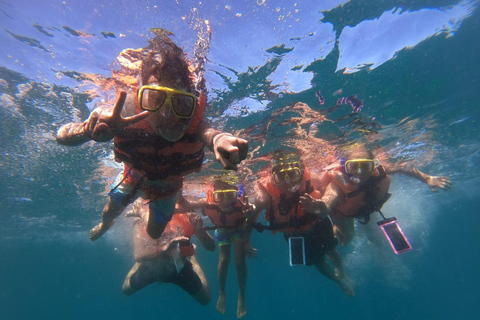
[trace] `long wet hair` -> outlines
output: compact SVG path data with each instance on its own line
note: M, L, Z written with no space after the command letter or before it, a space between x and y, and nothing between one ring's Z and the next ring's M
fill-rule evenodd
M180 87L189 92L193 92L193 87L190 75L189 66L183 50L179 47L165 34L160 34L149 40L149 44L142 52L143 57L140 77L141 77L142 84L146 84L151 76L153 76L160 81L167 83L174 87Z

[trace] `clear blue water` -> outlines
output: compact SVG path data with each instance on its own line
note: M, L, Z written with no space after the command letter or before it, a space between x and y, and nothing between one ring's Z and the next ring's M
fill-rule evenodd
M256 158L293 139L302 140L290 130L296 125L285 123L294 113L275 116L275 112L301 100L330 120L344 119L333 122L312 119L303 130L318 129L316 136L337 145L354 140L375 141L389 156L392 163L411 163L426 173L450 176L454 187L448 192L433 193L423 184L403 176L392 177L392 197L383 210L397 217L415 250L396 257L385 243L379 248L368 242L361 226L353 243L340 250L355 286L357 296L349 298L312 268L289 268L286 248L283 237L255 233L252 240L261 253L257 259L248 263L247 319L436 319L479 318L477 286L480 282L477 269L480 259L478 201L480 197L479 85L480 19L477 1L368 1L202 1L53 1L5 0L0 2L0 167L2 202L0 212L0 319L159 319L230 319L235 317L237 287L233 264L229 272L227 315L221 316L214 310L218 286L216 275L217 254L199 250L197 255L210 283L213 301L206 307L199 306L180 289L170 284L152 285L129 297L120 293L124 277L133 264L129 221L121 217L111 231L93 244L88 238L88 230L97 223L106 198L104 193L118 170L111 159L111 144L87 144L78 148L63 148L52 139L59 124L86 118L95 103L113 93L105 91L92 98L87 91L96 88L92 82L77 80L71 75L93 74L109 78L121 49L143 47L150 36L149 28L160 27L175 33L174 39L191 57L197 33L193 27L204 19L210 21L212 36L206 75L210 101L207 113L212 124L247 137ZM361 112L353 116L349 104L325 113L340 97L355 95L365 101ZM209 162L201 175L207 175L219 167ZM322 106L315 94L319 89L326 100ZM266 132L262 130L270 119L274 120ZM248 133L242 130L259 124Z

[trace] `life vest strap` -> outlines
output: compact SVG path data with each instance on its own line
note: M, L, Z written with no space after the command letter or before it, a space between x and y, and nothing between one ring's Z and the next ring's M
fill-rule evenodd
M293 227L297 228L300 227L307 225L315 221L319 218L313 215L306 215L299 218L296 217L298 216L292 216L288 222L276 223L270 223L269 225L265 225L258 222L252 225L257 231L261 233L265 230L269 230L274 231L285 229Z
M203 230L214 230L221 229L234 230L238 231L240 230L239 226L207 226L203 228L205 229Z
M355 215L354 216L358 222L362 224L366 224L368 223L370 219L370 215L374 212L380 211L382 207L388 200L391 196L391 194L387 192L383 198L380 201L376 202L370 202L365 205L359 209L359 212Z

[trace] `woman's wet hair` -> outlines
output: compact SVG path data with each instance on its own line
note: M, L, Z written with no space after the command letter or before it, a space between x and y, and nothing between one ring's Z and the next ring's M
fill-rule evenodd
M181 88L192 93L192 83L190 77L190 73L187 60L182 49L175 44L166 34L160 34L149 40L149 44L143 51L143 55L141 73L141 78L142 84L147 84L151 76L153 76L163 83L176 87Z
M238 186L231 183L229 183L222 181L215 181L214 180L213 185L214 190L224 190L233 189L238 190Z
M375 156L373 152L365 146L361 145L353 145L355 146L350 146L346 148L340 152L340 158L350 159L355 158L359 158L354 156L355 154L362 153L366 155L366 158L373 159L375 159Z
M301 153L297 150L281 149L277 149L272 152L271 156L271 160L274 165L288 163L294 163L301 162Z
M298 150L278 149L272 152L271 159L271 169L272 173L278 172L283 169L287 169L293 167L298 167L301 171L303 175L305 168L304 163L302 160L301 154Z
M235 173L228 172L223 174L219 175L213 177L211 183L214 188L214 190L221 190L234 189L238 189L239 182L239 178L237 174Z

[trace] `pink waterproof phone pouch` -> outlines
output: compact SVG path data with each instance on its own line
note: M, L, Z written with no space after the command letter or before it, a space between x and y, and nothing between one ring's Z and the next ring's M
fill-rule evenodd
M408 240L401 229L397 222L395 217L386 219L377 223L380 227L384 233L390 244L393 250L396 254L400 254L412 250L412 248Z

